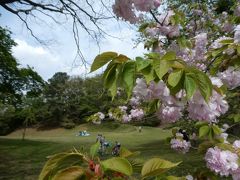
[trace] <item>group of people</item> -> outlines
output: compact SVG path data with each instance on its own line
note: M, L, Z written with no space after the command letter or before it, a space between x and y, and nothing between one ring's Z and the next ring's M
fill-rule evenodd
M97 140L95 141L100 143L99 154L102 155L107 154L107 149L111 147L111 146L110 142L106 141L105 136L101 135L103 134L98 134L96 139ZM116 141L114 146L113 146L111 154L115 156L119 156L120 152L121 145L120 143Z
M76 133L76 136L90 136L90 134L85 130L83 131L79 131L77 135Z

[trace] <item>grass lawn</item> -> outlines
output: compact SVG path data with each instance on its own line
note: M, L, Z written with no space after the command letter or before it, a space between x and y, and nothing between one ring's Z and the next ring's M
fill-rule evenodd
M135 127L129 125L105 124L97 126L84 124L71 130L57 129L45 131L37 131L34 129L27 129L26 140L22 141L21 136L22 130L16 131L9 135L0 138L0 179L4 179L8 180L12 179L27 180L37 179L42 167L46 161L46 157L55 153L70 149L74 147L77 148L83 147L88 149L91 144L95 143L97 134L101 133L105 136L107 140L112 142L119 141L124 146L131 150L136 150L141 151L139 158L146 159L153 157L160 157L174 162L183 161L183 163L169 173L181 176L186 175L194 171L198 167L204 166L203 157L192 150L191 152L185 155L175 153L170 147L169 143L167 143L165 139L171 135L171 132L167 130L163 130L159 128L143 127L142 133L139 133ZM88 137L79 137L75 134L80 130L86 130L92 134Z

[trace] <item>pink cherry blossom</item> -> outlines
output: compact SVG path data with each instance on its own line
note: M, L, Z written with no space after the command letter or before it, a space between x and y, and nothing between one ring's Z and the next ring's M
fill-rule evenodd
M220 73L218 73L218 77L226 84L228 88L233 89L239 86L240 84L240 71L231 66L228 69Z
M235 15L239 17L240 17L240 6L238 5L234 12Z
M228 109L228 104L226 100L224 100L224 96L222 96L215 91L213 91L213 93L208 103L206 102L202 96L199 91L197 91L189 102L188 108L187 109L189 113L189 117L195 120L201 120L211 122L215 122L217 121L216 118L225 113Z
M137 78L136 80L136 84L133 90L133 94L136 96L141 97L139 98L145 99L148 95L149 94L148 89L146 82L143 78Z
M179 152L184 154L188 152L191 146L190 142L188 142L184 140L176 138L175 138L171 140L170 145L171 143L171 148Z
M234 43L240 43L240 25L239 25L233 30L235 31L234 36Z
M160 0L133 0L134 5L137 10L147 12L151 10L152 9L158 8L160 6L161 2Z
M130 112L132 118L135 119L139 120L143 118L144 116L144 111L141 109L132 109Z
M153 38L154 37L159 34L159 29L155 27L151 28L147 27L149 28L146 28L145 33L146 31L146 35Z
M125 123L127 123L131 121L132 119L131 115L124 114L122 118L122 121Z
M235 140L233 143L233 147L236 149L240 149L240 140Z
M170 91L164 82L162 80L157 83L152 81L151 81L148 88L150 90L148 91L150 94L151 99L165 99L170 95Z
M205 59L205 54L207 50L206 46L207 46L208 41L207 37L207 33L200 33L202 34L197 34L199 35L195 36L195 54L194 59L200 61L206 60Z
M158 19L161 24L162 25L166 26L170 24L170 18L174 15L175 15L174 11L172 10L167 11L166 13L162 13L158 18Z
M132 0L115 0L115 4L112 7L113 11L117 17L122 18L124 20L128 21L133 24L137 22L138 20L138 19L134 11L134 8L132 4L133 3Z
M157 117L162 120L161 121L161 122L170 123L176 122L178 120L182 117L182 107L171 106L163 105L162 105L158 111L156 113Z
M118 107L124 114L126 112L127 108L127 106L120 106Z
M222 151L217 147L213 147L215 148L209 148L205 156L205 159L207 163L207 167L218 174L219 174L222 176L228 176L233 171L237 170L238 168L238 158L237 154L231 152L227 150L228 151Z
M131 106L135 107L141 104L141 100L140 97L136 96L133 96L130 100L129 102Z
M221 43L221 41L226 40L232 39L232 38L224 36L221 37L217 39L211 44L210 49L215 49L220 48L224 45Z
M236 169L238 170L232 171L232 179L235 180L240 180L240 168Z

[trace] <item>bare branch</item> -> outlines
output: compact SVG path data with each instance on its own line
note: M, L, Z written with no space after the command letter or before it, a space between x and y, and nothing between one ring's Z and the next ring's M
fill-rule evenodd
M77 0L54 0L56 1L48 0L43 1L37 0L39 1L29 0L0 0L0 5L6 10L12 13L18 17L23 23L32 36L40 43L44 45L44 41L40 40L34 33L27 20L27 17L32 17L41 20L38 13L40 13L50 19L55 23L59 25L62 24L55 16L65 16L72 24L72 29L75 43L77 47L77 56L81 58L84 61L85 61L82 53L80 49L80 45L79 28L84 29L91 38L96 42L99 48L99 39L103 37L108 36L115 38L118 38L108 34L108 33L104 31L104 26L100 21L114 18L110 9L103 1L104 0L99 1L101 7L96 10L89 0L82 0L81 3L86 4L86 8L77 2ZM90 23L85 23L87 19ZM87 62L84 62L86 66Z

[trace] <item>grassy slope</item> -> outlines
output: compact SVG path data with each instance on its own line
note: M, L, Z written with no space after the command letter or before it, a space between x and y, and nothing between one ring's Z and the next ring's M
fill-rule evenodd
M144 127L142 133L138 133L135 127L126 125L122 125L118 127L114 124L106 125L94 126L82 125L72 130L57 129L46 131L37 131L34 129L28 129L26 138L28 139L24 141L19 140L21 137L21 131L17 131L5 137L0 138L0 179L36 179L48 155L70 149L74 146L74 147L78 148L82 147L87 148L95 142L97 133L103 133L107 140L113 142L116 140L129 149L142 151L141 152L140 158L146 159L157 156L174 162L183 161L183 163L177 168L172 171L175 174L182 175L186 175L203 164L202 156L193 151L185 155L178 154L171 150L168 143L165 140L166 137L170 136L171 132L157 128ZM88 130L92 136L86 137L78 137L74 135L80 130Z

